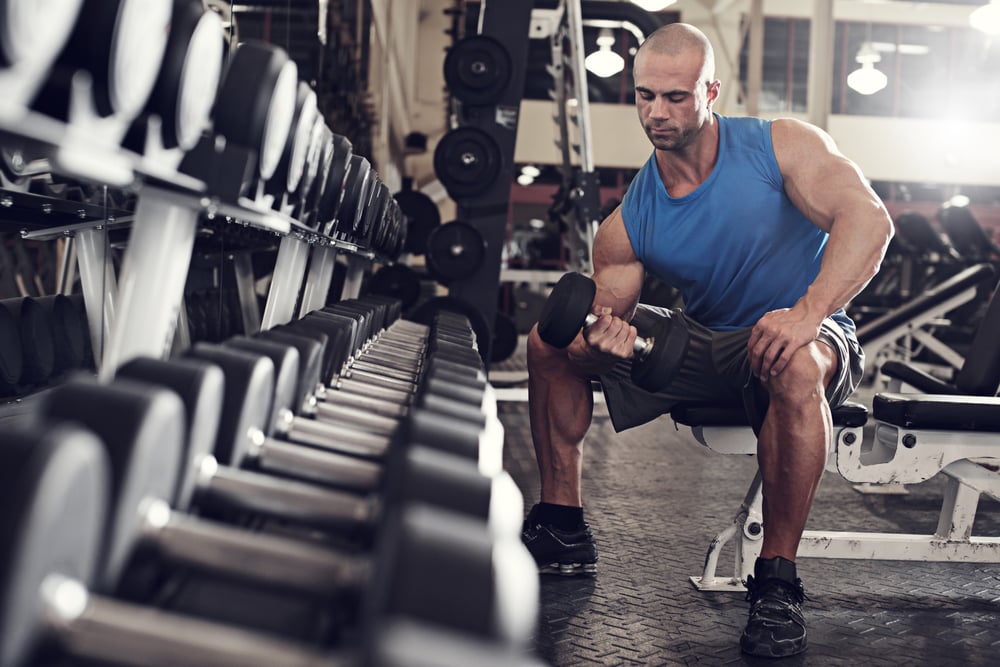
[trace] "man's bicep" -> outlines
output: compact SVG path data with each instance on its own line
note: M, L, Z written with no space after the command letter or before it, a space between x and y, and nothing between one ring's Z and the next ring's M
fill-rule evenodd
M639 298L644 278L644 267L636 256L625 228L620 207L600 226L594 242L593 256L594 266L594 279L598 287L594 305L611 308L614 314L627 319L631 317Z

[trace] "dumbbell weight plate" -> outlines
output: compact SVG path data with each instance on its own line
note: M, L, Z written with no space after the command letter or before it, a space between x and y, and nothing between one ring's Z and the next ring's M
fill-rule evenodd
M471 277L484 263L486 252L486 243L478 229L463 221L454 221L435 228L427 240L426 256L428 272L442 284L447 285L453 282Z
M438 207L430 197L419 191L410 189L397 192L394 196L405 218L405 223L407 230L406 242L404 246L406 252L416 255L421 255L425 253L427 237L441 224L440 213Z
M317 119L317 100L315 92L304 82L299 82L296 94L296 101L289 134L274 174L268 181L268 191L280 198L282 194L295 192L298 187L306 168L306 162L310 149L313 129Z
M297 66L282 49L260 42L249 41L241 43L231 57L215 106L215 129L229 141L258 152L257 170L260 178L267 180L274 174L289 135L295 108L297 84Z
M162 139L165 148L180 148L186 151L193 147L206 127L221 78L224 46L224 36L221 18L214 12L204 10L199 2L176 2L173 9L170 34L161 69L146 107L146 112L158 115L162 122Z
M491 362L498 363L506 360L511 357L517 348L519 334L512 318L498 312L494 325L493 336L491 348Z
M0 665L26 665L41 638L40 621L45 617L40 592L45 578L52 572L58 572L89 583L98 567L107 506L108 463L102 443L91 433L78 427L63 425L40 432L37 427L5 427L0 455L0 509L4 514L0 546Z
M353 235L357 233L364 210L363 202L369 191L369 183L372 172L370 162L364 157L357 155L352 155L350 162L350 169L345 184L343 197L338 214L337 232L347 235Z
M486 35L471 35L458 41L449 50L444 61L444 74L447 86L454 97L468 104L487 105L496 103L504 91L510 79L511 71L511 60L506 48L497 40Z
M559 279L545 303L538 324L538 333L543 341L557 348L565 348L573 341L583 326L587 316L591 311L596 293L596 285L594 281L578 273L567 273Z
M435 172L451 197L456 200L474 197L482 194L495 184L500 172L502 160L500 149L496 142L489 134L475 127L467 126L451 130L442 137L434 152L434 166Z
M477 341L482 341L478 345L481 351L486 347L485 343L490 340L488 323L476 307L461 299L456 297L443 296L430 299L417 306L409 319L429 326L433 324L435 316L442 311L458 313L466 317L475 333Z
M393 264L382 267L371 276L368 286L368 291L374 294L387 296L399 299L402 303L404 309L408 309L419 300L421 291L420 276L411 268L402 264Z
M333 134L332 138L333 146L333 157L325 186L318 207L318 219L326 235L332 235L334 231L334 225L343 196L345 183L353 153L353 145L348 138L338 134Z
M51 62L65 43L71 32L83 4L82 0L0 0L0 64L9 66L25 61Z

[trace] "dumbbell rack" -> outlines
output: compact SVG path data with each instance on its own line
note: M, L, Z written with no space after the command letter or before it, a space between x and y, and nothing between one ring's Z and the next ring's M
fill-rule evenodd
M121 362L140 355L162 356L172 349L195 237L201 220L220 220L261 230L281 239L263 321L256 315L248 262L236 262L237 284L243 293L244 325L249 332L283 323L298 315L293 311L299 291L306 290L300 314L323 304L338 253L347 255L349 268L344 296L358 295L363 272L379 254L345 235L327 236L286 215L247 198L227 203L208 192L205 184L177 170L180 151L161 149L140 156L117 148L128 122L121 117L98 118L86 104L79 103L67 123L60 123L19 104L0 105L0 135L5 143L26 144L49 153L53 172L90 182L127 188L139 194L137 207L131 216L14 191L3 196L7 210L24 215L20 228L22 238L32 240L73 239L92 341L101 377L110 377ZM109 255L108 230L129 228L130 233L119 276L115 274ZM68 207L74 216L71 224L49 223ZM90 93L85 81L75 84L75 97L86 100Z

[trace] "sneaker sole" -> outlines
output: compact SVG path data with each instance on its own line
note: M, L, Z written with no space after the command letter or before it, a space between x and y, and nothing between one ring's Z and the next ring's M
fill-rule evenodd
M592 576L596 574L596 563L550 563L539 567L540 574L550 574L569 577L572 576Z
M741 637L741 650L745 653L758 657L769 658L782 658L794 656L804 652L807 647L807 643L804 638L800 643L789 642L779 646L785 650L774 651L772 645L762 644L754 644L746 639L745 637Z

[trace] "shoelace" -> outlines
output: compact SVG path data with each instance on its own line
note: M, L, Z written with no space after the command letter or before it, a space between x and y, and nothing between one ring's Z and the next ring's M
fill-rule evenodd
M767 579L762 582L756 581L753 575L749 575L747 581L747 585L746 601L753 602L762 598L767 591L772 589L776 589L781 592L788 602L792 602L800 604L805 600L809 599L805 593L804 588L800 579L796 579L794 583L774 578Z

